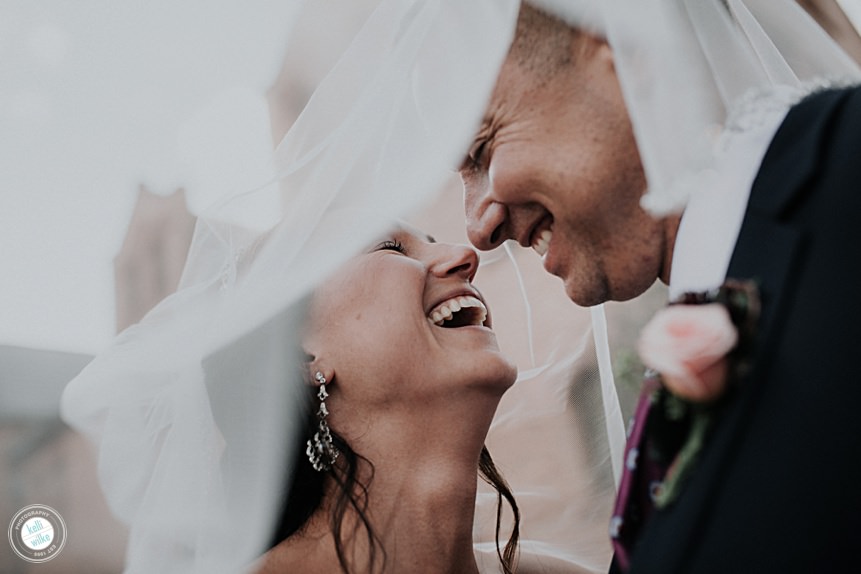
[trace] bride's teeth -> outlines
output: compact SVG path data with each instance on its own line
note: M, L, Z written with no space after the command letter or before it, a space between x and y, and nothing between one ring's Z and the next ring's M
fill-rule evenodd
M473 320L470 322L476 325L483 325L487 317L487 310L484 304L477 297L467 295L463 296L454 297L440 304L430 313L429 318L435 325L442 326L445 321L452 319L453 314L465 309L470 308L478 309L479 312L472 316Z
M541 233L534 241L532 247L542 258L547 253L552 236L552 231L549 229L544 229Z
M462 308L483 307L481 301L474 297L470 296L461 296L458 300Z

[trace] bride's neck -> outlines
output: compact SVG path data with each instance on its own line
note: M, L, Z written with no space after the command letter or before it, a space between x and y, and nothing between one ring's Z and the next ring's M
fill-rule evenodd
M387 570L393 572L477 572L472 541L478 461L486 429L468 433L448 432L438 426L423 429L413 425L411 434L403 429L411 427L395 419L375 426L373 440L363 441L367 452L358 451L375 463L368 495L368 514L374 529L386 552Z
M370 418L373 423L351 429L351 446L357 454L372 462L372 467L360 458L357 473L358 482L368 487L367 505L363 513L370 523L377 540L371 545L359 513L348 503L341 525L342 551L354 571L367 572L371 553L375 552L375 572L397 572L478 574L472 540L479 456L493 413L488 408L470 409L435 417L431 408L421 412L389 412ZM304 572L332 572L336 546L330 518L340 492L330 479L322 507L318 509L300 533L287 539L266 557L264 572L289 571L293 566L301 565ZM452 421L469 421L460 426ZM343 466L345 457L336 463ZM358 485L353 492L360 493Z

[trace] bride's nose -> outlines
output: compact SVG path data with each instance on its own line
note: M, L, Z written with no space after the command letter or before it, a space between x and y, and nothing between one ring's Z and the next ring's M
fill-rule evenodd
M466 245L437 244L433 246L435 250L435 257L430 267L430 271L437 276L442 277L459 276L471 282L476 274L478 268L479 258L478 253L472 248Z

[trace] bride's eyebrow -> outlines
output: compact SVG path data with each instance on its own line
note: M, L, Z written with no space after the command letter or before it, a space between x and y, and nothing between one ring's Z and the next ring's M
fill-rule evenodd
M392 234L394 236L402 236L403 239L407 240L411 238L421 240L430 243L437 243L436 238L429 234L407 223L403 223L402 225L394 230Z

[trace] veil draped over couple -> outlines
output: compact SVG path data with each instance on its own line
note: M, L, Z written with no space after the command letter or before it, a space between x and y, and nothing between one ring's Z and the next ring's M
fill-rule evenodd
M315 92L274 155L275 175L227 198L199 219L180 287L87 367L64 393L63 417L98 445L100 481L111 509L129 525L128 572L718 572L808 571L843 563L859 539L850 519L861 509L853 484L861 473L845 456L858 447L849 345L858 334L858 272L845 266L857 240L858 195L846 187L857 173L861 98L858 67L797 3L787 0L420 0L382 0ZM626 447L602 302L634 299L659 279L669 285L671 298L716 289L725 279L754 280L761 313L741 368L710 387L706 400L665 378L664 403L679 402L694 413L690 422L650 418L646 437L675 444L670 461L692 435L703 445L676 488L673 499L615 503L617 492L637 497L639 443ZM468 246L443 243L405 221L443 190L454 169L463 181ZM547 303L530 273L558 275L560 302ZM518 293L519 305L495 307L492 291ZM836 334L841 339L824 351L812 346ZM570 313L588 313L591 321L567 321ZM514 242L533 251L526 265Z

